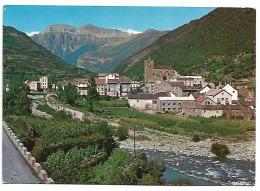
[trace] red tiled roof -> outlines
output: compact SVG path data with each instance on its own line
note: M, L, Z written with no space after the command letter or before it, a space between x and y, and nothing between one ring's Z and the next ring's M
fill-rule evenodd
M95 78L95 83L98 84L105 84L105 79L101 79Z
M207 98L205 95L202 95L196 98L197 103L198 102L201 102Z
M106 73L99 73L98 76L103 77L104 77L108 74Z
M221 92L222 91L226 91L223 89L210 89L209 91L204 94L208 95L213 96Z
M243 106L256 106L256 105L255 101L240 101L239 103Z

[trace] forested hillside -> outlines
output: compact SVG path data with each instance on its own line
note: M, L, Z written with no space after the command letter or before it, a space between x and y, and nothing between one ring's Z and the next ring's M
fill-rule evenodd
M250 78L255 75L255 60L256 56L255 49L256 27L256 11L253 9L245 8L217 8L205 16L200 19L192 21L172 31L161 37L150 46L136 54L130 57L125 61L118 65L118 67L114 70L122 75L126 75L137 80L142 80L144 71L144 60L149 57L154 60L156 65L172 65L176 71L183 75L203 75L206 79L214 82L221 81L225 75L230 75L235 79Z
M38 78L43 75L48 75L52 81L56 81L62 79L77 77L81 77L92 74L94 74L84 69L80 69L70 65L66 63L46 49L33 41L24 33L19 31L12 27L4 26L3 29L3 75L4 81L18 76L23 80L27 79L30 80L39 80Z

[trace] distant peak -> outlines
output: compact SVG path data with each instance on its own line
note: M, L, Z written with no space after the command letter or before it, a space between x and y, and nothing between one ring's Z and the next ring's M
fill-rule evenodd
M69 25L65 24L58 24L54 25L51 25L47 26L45 30L43 31L46 32L75 32L75 28Z

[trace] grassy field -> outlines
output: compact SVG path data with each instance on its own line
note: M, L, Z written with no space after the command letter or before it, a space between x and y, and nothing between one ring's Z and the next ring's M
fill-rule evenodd
M111 109L99 115L105 118L120 118L122 123L130 128L136 125L142 127L146 127L152 129L174 134L183 133L188 133L192 134L195 133L230 138L252 138L255 134L255 121L248 121L237 119L215 118L200 118L202 117L185 118L179 117L172 114L159 114L151 115L128 109Z

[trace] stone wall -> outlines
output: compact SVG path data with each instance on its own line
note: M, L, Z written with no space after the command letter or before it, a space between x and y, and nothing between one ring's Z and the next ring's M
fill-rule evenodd
M6 123L6 122L3 121L3 127L6 133L17 149L18 151L21 155L26 161L32 169L36 172L38 176L43 182L43 183L50 184L54 184L54 181L51 179L53 178L48 177L47 172L43 169L42 168L40 164L36 162L36 160L31 154L23 144L13 132Z
M71 114L73 119L79 120L80 121L84 121L86 117L84 113L82 112L67 108L63 106L58 104L52 103L47 102L48 105L53 109L57 111L63 111L68 114Z

